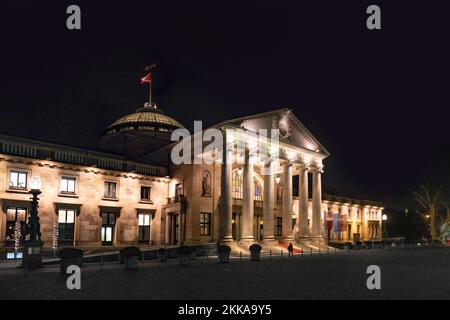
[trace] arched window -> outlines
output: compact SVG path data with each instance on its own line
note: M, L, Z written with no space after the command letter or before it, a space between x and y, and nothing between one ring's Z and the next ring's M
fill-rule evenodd
M254 200L259 201L263 201L263 190L260 183L255 179L254 184L255 182L255 193Z
M238 170L234 170L232 176L232 197L236 199L242 199L243 197L243 174L239 174ZM260 183L254 177L254 200L259 201L263 201L263 189Z

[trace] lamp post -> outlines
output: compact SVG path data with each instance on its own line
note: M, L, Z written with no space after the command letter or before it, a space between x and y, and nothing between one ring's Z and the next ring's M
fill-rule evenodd
M388 236L387 232L386 225L388 218L386 214L383 214L382 217L382 227L383 233L382 238L387 238Z
M42 249L43 243L41 240L40 224L38 212L38 204L41 185L41 181L39 177L33 177L31 184L31 190L29 191L32 196L31 201L31 211L29 223L29 239L25 243L25 247L23 261L23 266L28 269L29 268L38 268L42 266Z

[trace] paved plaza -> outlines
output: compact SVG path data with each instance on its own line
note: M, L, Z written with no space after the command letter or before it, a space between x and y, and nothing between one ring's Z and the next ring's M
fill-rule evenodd
M228 264L220 264L214 259L197 259L188 266L178 266L175 258L163 265L155 261L141 262L137 271L124 270L122 265L114 264L104 264L101 270L98 264L85 266L82 270L82 289L69 291L66 287L66 281L58 272L58 266L50 266L38 271L27 273L15 268L0 268L0 299L450 299L450 248L413 248L407 249L358 251L358 252L304 256L266 258L258 262L234 259ZM381 290L368 290L366 284L368 276L365 271L369 265L378 265L381 269Z

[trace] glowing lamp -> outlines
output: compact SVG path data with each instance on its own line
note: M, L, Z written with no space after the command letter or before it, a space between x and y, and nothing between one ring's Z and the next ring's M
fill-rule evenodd
M278 175L275 179L276 183L279 184L281 179L280 178Z
M242 175L243 174L243 170L241 166L240 169L239 167L237 173L238 171L238 175Z
M388 219L386 214L383 214L382 217L382 221L387 221L387 219Z
M34 190L40 190L42 184L41 179L37 176L36 176L32 178L31 185L31 189Z

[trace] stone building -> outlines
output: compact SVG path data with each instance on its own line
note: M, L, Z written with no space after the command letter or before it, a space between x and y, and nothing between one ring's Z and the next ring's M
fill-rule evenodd
M182 124L165 114L153 104L147 104L134 113L123 117L104 130L96 151L5 135L0 135L0 246L14 246L15 230L19 224L23 242L30 209L30 180L38 176L42 182L39 209L42 238L47 248L52 246L53 229L58 228L59 245L86 247L98 246L199 244L219 241L238 244L257 242L275 246L278 241L295 239L299 243L322 239L347 241L381 238L382 204L322 194L321 176L324 172L323 162L330 154L288 108L223 122L213 127L229 136L236 135L233 139L226 139L222 159L209 164L175 164L171 162L171 151L178 142L171 142L172 131L184 128ZM265 170L272 163L261 163L256 157L251 143L244 144L243 163L233 163L229 160L236 156L236 146L243 132L255 132L261 129L279 129L279 142L274 144L271 137L254 143L267 148L277 148L280 162L265 175Z

